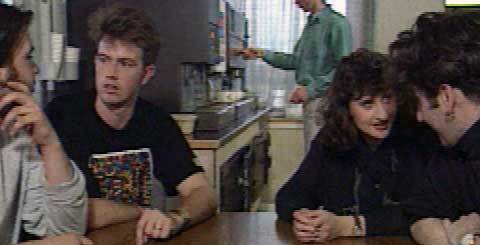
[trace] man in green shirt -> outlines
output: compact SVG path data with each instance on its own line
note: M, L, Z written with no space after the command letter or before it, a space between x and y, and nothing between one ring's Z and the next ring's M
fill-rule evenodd
M335 66L342 57L349 54L352 48L352 39L350 27L345 17L338 13L332 10L330 6L323 0L295 0L295 3L304 11L310 13L307 23L300 38L296 44L292 54L276 52L255 48L244 49L239 53L246 59L262 58L267 63L274 67L286 70L295 70L295 76L297 85L291 93L289 97L290 102L295 103L304 103L305 137L306 149L320 127L317 124L317 107L321 105L321 100L333 76Z

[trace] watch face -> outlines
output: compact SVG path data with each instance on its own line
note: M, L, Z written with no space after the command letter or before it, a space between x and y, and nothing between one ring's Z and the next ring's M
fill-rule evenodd
M184 209L176 209L178 210L174 210L173 212L178 215L184 219L184 222L189 222L191 219L189 212Z

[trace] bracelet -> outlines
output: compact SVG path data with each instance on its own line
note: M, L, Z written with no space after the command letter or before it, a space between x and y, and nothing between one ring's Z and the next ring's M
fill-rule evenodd
M465 235L464 235L460 241L459 245L475 245L475 238L474 234L467 234Z
M185 209L177 209L169 212L168 213L169 216L173 219L174 219L177 224L177 225L173 231L172 233L175 234L187 228L191 225L191 216L189 212Z
M362 223L360 217L356 214L354 214L353 217L354 223L352 233L355 236L363 236L364 234L363 228L362 227Z

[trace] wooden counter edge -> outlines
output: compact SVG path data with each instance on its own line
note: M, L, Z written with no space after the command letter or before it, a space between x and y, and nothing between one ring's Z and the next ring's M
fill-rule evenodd
M240 125L222 138L214 140L208 140L196 139L187 136L186 138L189 145L192 150L213 149L217 149L221 147L243 132L247 128L269 112L269 108L258 111L255 115L253 115L247 119Z

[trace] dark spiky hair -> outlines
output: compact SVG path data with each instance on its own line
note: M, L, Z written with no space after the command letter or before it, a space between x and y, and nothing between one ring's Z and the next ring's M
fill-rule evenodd
M143 62L147 65L155 63L160 45L159 36L151 19L146 15L144 11L128 6L120 4L116 4L109 7L99 9L93 13L88 22L89 30L89 36L98 44L104 37L108 37L114 39L133 43L143 50Z

